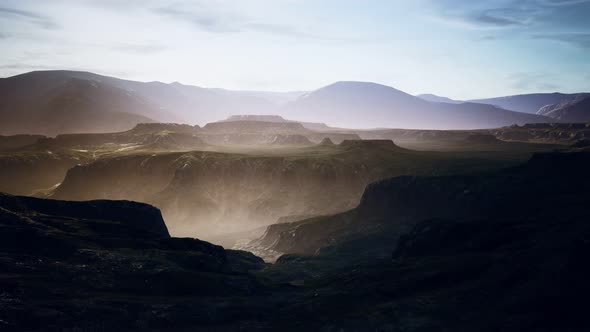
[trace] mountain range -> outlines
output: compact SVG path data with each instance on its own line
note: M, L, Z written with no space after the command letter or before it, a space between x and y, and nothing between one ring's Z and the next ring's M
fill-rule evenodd
M554 104L547 105L539 109L538 114L551 117L566 122L586 122L590 121L590 94L578 94L573 98L564 100Z
M378 128L469 129L501 127L516 124L557 122L566 121L588 121L587 110L582 106L576 106L578 116L567 115L579 99L590 94L539 94L512 96L463 102L433 95L414 96L388 86L367 82L342 81L308 92L237 91L200 87L178 83L140 82L76 71L37 71L0 79L0 134L40 134L52 136L63 133L90 132L111 132L127 130L139 123L154 122L174 122L204 125L237 114L278 115L306 123L324 123L329 126L355 128ZM552 111L538 114L540 107L559 103L559 112Z
M494 105L509 110L526 113L535 114L541 114L540 109L548 105L558 104L575 100L579 98L590 97L590 93L581 93L565 94L555 92L557 93L541 93L525 94L491 98L470 100L470 102L482 103Z
M178 83L167 84L159 82L139 82L120 79L87 72L71 71L35 71L7 78L0 79L0 93L3 97L0 101L0 133L5 134L30 133L52 135L62 133L85 132L111 132L129 129L141 122L167 122L204 123L217 120L237 112L247 113L258 112L264 113L277 107L276 94L248 92L239 91L234 93L227 90L202 88Z
M340 127L374 128L378 127L401 128L450 129L464 129L489 128L517 124L550 122L552 120L546 117L509 111L491 105L472 103L451 104L427 101L388 86L367 82L355 82L347 81L332 84L304 95L293 102L285 105L281 111L287 116L301 120L323 122Z

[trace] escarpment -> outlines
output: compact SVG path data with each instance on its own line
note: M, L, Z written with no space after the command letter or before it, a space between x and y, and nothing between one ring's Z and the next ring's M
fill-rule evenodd
M553 197L576 197L590 190L590 183L587 179L585 168L590 164L590 154L586 152L542 153L534 155L526 164L504 170L483 174L428 177L422 176L403 176L375 182L367 186L358 206L347 212L283 224L270 226L263 238L258 241L267 245L270 250L286 253L296 253L315 254L328 248L341 246L357 238L367 237L376 232L383 234L389 233L392 246L398 237L407 232L418 222L431 219L454 220L476 220L484 217L491 220L532 219L567 219L586 214L590 211L576 200L554 199ZM365 247L370 247L371 243L368 239ZM576 181L576 187L567 184Z

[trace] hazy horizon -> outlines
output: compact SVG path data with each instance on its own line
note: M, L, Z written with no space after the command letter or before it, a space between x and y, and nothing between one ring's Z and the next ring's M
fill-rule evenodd
M587 18L590 8L590 0L505 0L470 3L455 0L433 1L376 1L369 6L357 1L246 1L237 3L226 1L89 1L77 2L64 0L52 2L7 0L0 5L0 76L5 77L35 70L80 70L137 81L181 82L188 85L246 91L309 91L340 81L357 81L374 82L393 87L413 95L428 93L461 100L540 92L574 93L590 90L590 24Z
M171 84L178 83L184 85L189 85L203 88L223 90L239 92L281 93L288 93L305 94L336 83L344 82L367 83L372 83L389 87L396 89L414 96L431 95L437 97L446 97L453 100L462 101L503 97L506 95L493 95L469 99L461 99L451 98L445 95L429 92L413 94L397 87L380 82L367 81L345 80L334 81L323 86L315 87L308 89L282 90L275 90L233 89L229 89L225 87L210 86L196 85L188 83L176 81L167 81L165 82L157 80L137 80L126 77L114 76L107 74L98 72L94 72L81 69L57 69L44 69L27 71L7 76L2 76L1 78L8 78L25 74L32 72L68 71L74 71L87 72L104 76L120 79L145 83L149 83L156 82L166 84ZM590 90L584 90L565 92L560 90L540 92L536 90L513 94L516 95L521 95L541 93L562 93L567 94L586 93Z

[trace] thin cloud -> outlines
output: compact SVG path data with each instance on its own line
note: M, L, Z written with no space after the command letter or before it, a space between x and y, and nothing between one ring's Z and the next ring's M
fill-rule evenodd
M541 0L543 1L539 1L539 3L549 6L568 6L581 4L590 3L590 0Z
M533 36L533 38L538 39L542 39L556 41L574 45L574 46L586 49L590 49L590 33L561 33L557 34L538 34Z
M525 18L522 14L509 8L502 8L498 9L492 9L479 12L475 12L465 16L465 19L479 25L491 26L496 27L502 27L523 26L527 24L529 20Z
M34 24L44 29L54 29L58 28L58 24L50 18L46 16L38 14L34 12L14 8L0 7L0 18L14 19L19 20L24 20L32 24Z
M590 0L513 0L502 2L502 6L498 6L491 2L467 2L463 0L438 0L430 2L440 21L461 24L471 28L529 28L533 25L547 23L547 21L556 22L563 27L575 23L569 19L572 14L572 10L577 11L585 9L590 2Z
M158 15L164 16L189 23L201 30L214 33L223 33L260 32L285 36L293 37L319 39L330 39L337 40L340 38L333 38L314 34L303 31L294 26L274 23L259 22L243 16L227 12L214 12L203 7L196 9L188 10L180 9L173 7L163 7L152 10Z
M154 8L154 13L160 15L187 22L202 30L217 33L227 33L240 32L241 30L234 21L223 17L223 15L217 14L209 13L204 10L200 10L199 12L182 10L171 7Z

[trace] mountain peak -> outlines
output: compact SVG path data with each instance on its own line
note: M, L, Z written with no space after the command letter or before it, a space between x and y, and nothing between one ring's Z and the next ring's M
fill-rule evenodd
M423 101L402 91L396 89L392 87L372 82L354 81L338 81L302 96L302 99L313 97L328 98L332 98L336 97L348 99L354 99L355 101L364 100L368 101L392 98L409 100L413 100L413 102L423 102Z
M385 85L377 83L365 81L338 81L317 90L330 89L375 89L392 90L402 92L402 91L396 89L390 86Z

